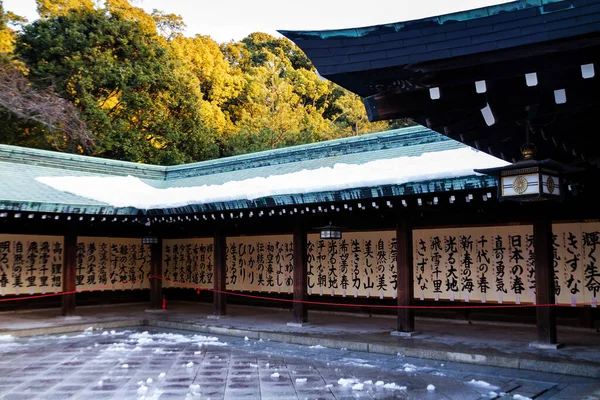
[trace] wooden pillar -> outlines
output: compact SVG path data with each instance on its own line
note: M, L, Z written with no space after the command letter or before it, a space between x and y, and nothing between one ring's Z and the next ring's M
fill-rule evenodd
M62 316L71 316L75 315L76 295L75 296L76 286L77 250L77 235L71 232L64 236L63 264L62 279L62 291L69 294L62 295Z
M215 317L226 316L226 295L223 293L226 289L226 237L221 230L217 228L214 234L214 262L213 287L215 291L213 294L213 313Z
M307 232L299 218L296 222L293 233L293 280L294 284L293 289L293 299L295 300L293 308L294 314L294 324L302 324L308 322L308 310L306 304L302 303L307 300L307 251L306 247L307 243Z
M552 235L552 222L547 216L541 215L535 221L533 227L535 258L536 304L551 304L555 302L555 298ZM556 322L556 312L555 307L544 306L536 308L537 334L537 342L531 345L538 347L556 347L557 343Z
M405 216L401 216L398 221L396 227L396 231L397 251L396 255L397 267L397 302L398 306L410 306L413 302L413 266L412 243L412 229ZM397 319L397 335L415 333L414 312L412 309L402 308L398 308Z
M151 275L152 277L150 281L151 289L150 297L151 307L152 310L158 310L162 309L162 257L163 248L162 243L162 239L158 238L156 243L151 244Z

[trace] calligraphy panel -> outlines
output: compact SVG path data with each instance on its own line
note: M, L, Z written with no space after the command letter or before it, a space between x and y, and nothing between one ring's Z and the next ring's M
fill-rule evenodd
M62 291L62 277L64 241L62 236L7 235L0 235L0 296L55 292Z
M149 278L151 253L150 246L141 244L141 239L134 238L79 237L77 243L76 280L77 291L110 290L150 289L150 284Z
M505 226L501 227L484 227L413 230L414 289L415 299L487 302L533 302L535 298L535 283L533 265L534 256L531 236L532 226Z
M391 298L395 298L397 291L396 254L397 249L395 231L377 231L373 232L344 232L341 240L321 240L319 234L308 234L307 251L307 270L308 294L319 295Z
M227 238L226 253L226 262L227 290L264 292L291 293L293 289L293 235L272 235L270 236L259 236L233 237Z
M163 239L163 262L162 267L163 283L163 287L196 288L207 289L213 287L213 250L214 246L212 238L188 238L184 239Z

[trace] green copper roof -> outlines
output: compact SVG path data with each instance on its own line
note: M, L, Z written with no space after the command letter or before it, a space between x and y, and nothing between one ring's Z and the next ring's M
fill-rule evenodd
M272 196L258 199L194 205L166 210L138 210L134 208L115 208L103 203L56 190L36 181L36 177L65 176L136 176L147 184L157 188L182 187L222 184L228 182L332 166L338 163L361 164L369 161L407 156L417 156L424 153L462 148L464 145L423 127L412 127L373 134L262 152L177 166L166 167L133 163L4 145L0 145L0 210L9 210L114 215L173 214L268 207L292 204L306 204L368 198L399 196L420 193L430 193L495 186L495 179L475 175L468 177L345 190L340 191Z

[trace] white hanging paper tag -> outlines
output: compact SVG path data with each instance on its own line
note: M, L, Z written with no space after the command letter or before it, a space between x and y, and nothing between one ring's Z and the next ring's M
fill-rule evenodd
M516 304L521 304L521 302L520 295L517 295L516 298Z
M330 296L334 296L335 295L334 290L334 288L332 287L330 292Z
M346 297L346 289L343 289L343 291L342 296L345 297Z
M450 301L454 301L454 292L451 291L450 294Z
M281 292L281 286L278 286L278 294L282 293Z
M486 303L486 293L482 293L481 298L482 303Z
M311 295L312 293L312 288L310 287L308 287L307 291L308 295Z
M384 298L383 292L381 289L380 292L379 298L382 299Z
M437 293L434 293L434 299L435 301L439 301L439 293L435 292Z
M29 290L29 295L33 295L33 287L30 287Z
M502 304L503 300L503 298L501 294L498 294L498 304Z
M465 301L468 303L469 302L470 294L468 291L466 292L465 293Z
M46 294L46 286L45 286L43 287L42 288L42 294Z
M592 305L591 303L592 308L596 308L597 306L597 298L595 297L593 298L592 299Z
M420 300L423 301L424 299L424 294L422 290L420 293Z
M322 296L323 294L323 288L321 285L319 288L319 295Z
M365 297L370 298L371 289L370 291L370 288L367 292L367 296Z
M576 307L577 303L577 299L576 296L572 295L570 299L571 299L571 307Z

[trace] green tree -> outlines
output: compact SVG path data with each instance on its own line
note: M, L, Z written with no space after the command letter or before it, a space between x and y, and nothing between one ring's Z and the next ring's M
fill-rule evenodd
M95 9L93 0L36 0L38 14L39 14L42 19L51 18L68 14L72 10L80 9L91 10Z
M30 80L39 88L54 84L59 95L71 101L79 110L89 129L96 133L96 141L92 153L99 156L147 163L172 164L201 160L218 156L212 131L206 128L199 112L200 100L187 76L172 73L180 66L156 34L151 33L138 22L123 18L120 12L106 12L102 10L74 10L65 15L35 22L25 27L17 42L17 53L29 69Z

